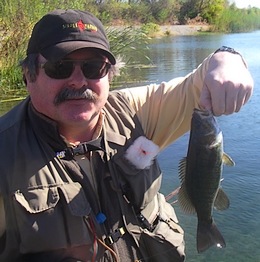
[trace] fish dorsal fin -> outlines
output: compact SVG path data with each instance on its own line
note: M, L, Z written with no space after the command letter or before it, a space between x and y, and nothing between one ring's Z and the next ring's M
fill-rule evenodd
M192 214L196 213L195 209L188 195L185 182L186 166L186 158L184 158L180 161L179 166L179 177L181 181L181 186L178 195L178 202L180 206L184 213L188 214Z
M179 166L179 177L182 185L183 182L185 182L186 168L186 157L184 157L184 158L180 160L179 164L178 168Z
M231 166L235 166L235 163L230 156L225 153L223 153L222 160L225 165Z
M223 192L222 188L219 188L214 204L215 209L220 210L220 211L225 210L229 208L230 202L228 197L224 191Z

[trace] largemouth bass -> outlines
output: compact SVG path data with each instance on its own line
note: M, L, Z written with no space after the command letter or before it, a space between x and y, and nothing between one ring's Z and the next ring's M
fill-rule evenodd
M220 186L222 173L223 164L234 165L233 160L223 152L223 138L222 133L216 119L211 112L194 109L191 123L191 127L187 157L181 160L179 167L180 171L181 187L179 191L178 200L181 207L186 213L196 213L198 221L197 230L197 249L199 253L204 251L214 245L221 248L226 246L224 239L213 220L212 214L214 207L219 210L226 210L229 206L229 199Z

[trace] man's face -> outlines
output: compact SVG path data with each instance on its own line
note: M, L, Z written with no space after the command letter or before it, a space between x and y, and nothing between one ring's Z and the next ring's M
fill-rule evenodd
M31 82L27 81L27 86L31 99L33 105L37 111L56 121L61 126L66 128L66 126L89 125L94 125L97 121L100 112L107 100L109 89L109 84L108 75L106 75L102 78L98 79L89 79L85 77L81 69L80 63L75 63L75 67L71 75L64 79L55 79L48 76L43 68L39 68L37 77L35 82ZM71 53L63 59L70 60L76 60L80 61L85 60L99 60L108 62L107 58L101 56L89 49L82 49ZM40 64L42 64L47 61L41 54L38 59ZM96 97L90 100L88 95ZM85 90L87 94L86 97L82 94Z

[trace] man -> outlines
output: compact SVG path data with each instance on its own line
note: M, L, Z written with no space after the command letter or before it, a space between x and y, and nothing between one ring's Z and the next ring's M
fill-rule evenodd
M76 10L56 10L43 17L34 27L27 49L27 55L22 64L24 77L30 96L1 118L0 125L1 162L0 167L0 261L125 261L185 261L183 234L173 209L159 192L162 173L155 158L158 152L189 130L191 116L194 108L198 107L213 111L215 115L230 114L238 111L250 98L253 87L253 81L242 57L231 48L221 48L204 60L200 66L186 77L174 79L167 83L109 92L109 81L113 76L116 60L109 48L109 44L101 22L90 13Z

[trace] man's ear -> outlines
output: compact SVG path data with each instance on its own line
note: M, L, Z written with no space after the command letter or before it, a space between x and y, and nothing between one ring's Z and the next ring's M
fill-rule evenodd
M31 72L26 68L24 68L23 71L23 80L26 86L28 83L31 83L36 81L36 74L29 73Z
M25 75L25 73L24 72L22 78L23 76L23 81L25 84L26 86L27 84L27 79Z

